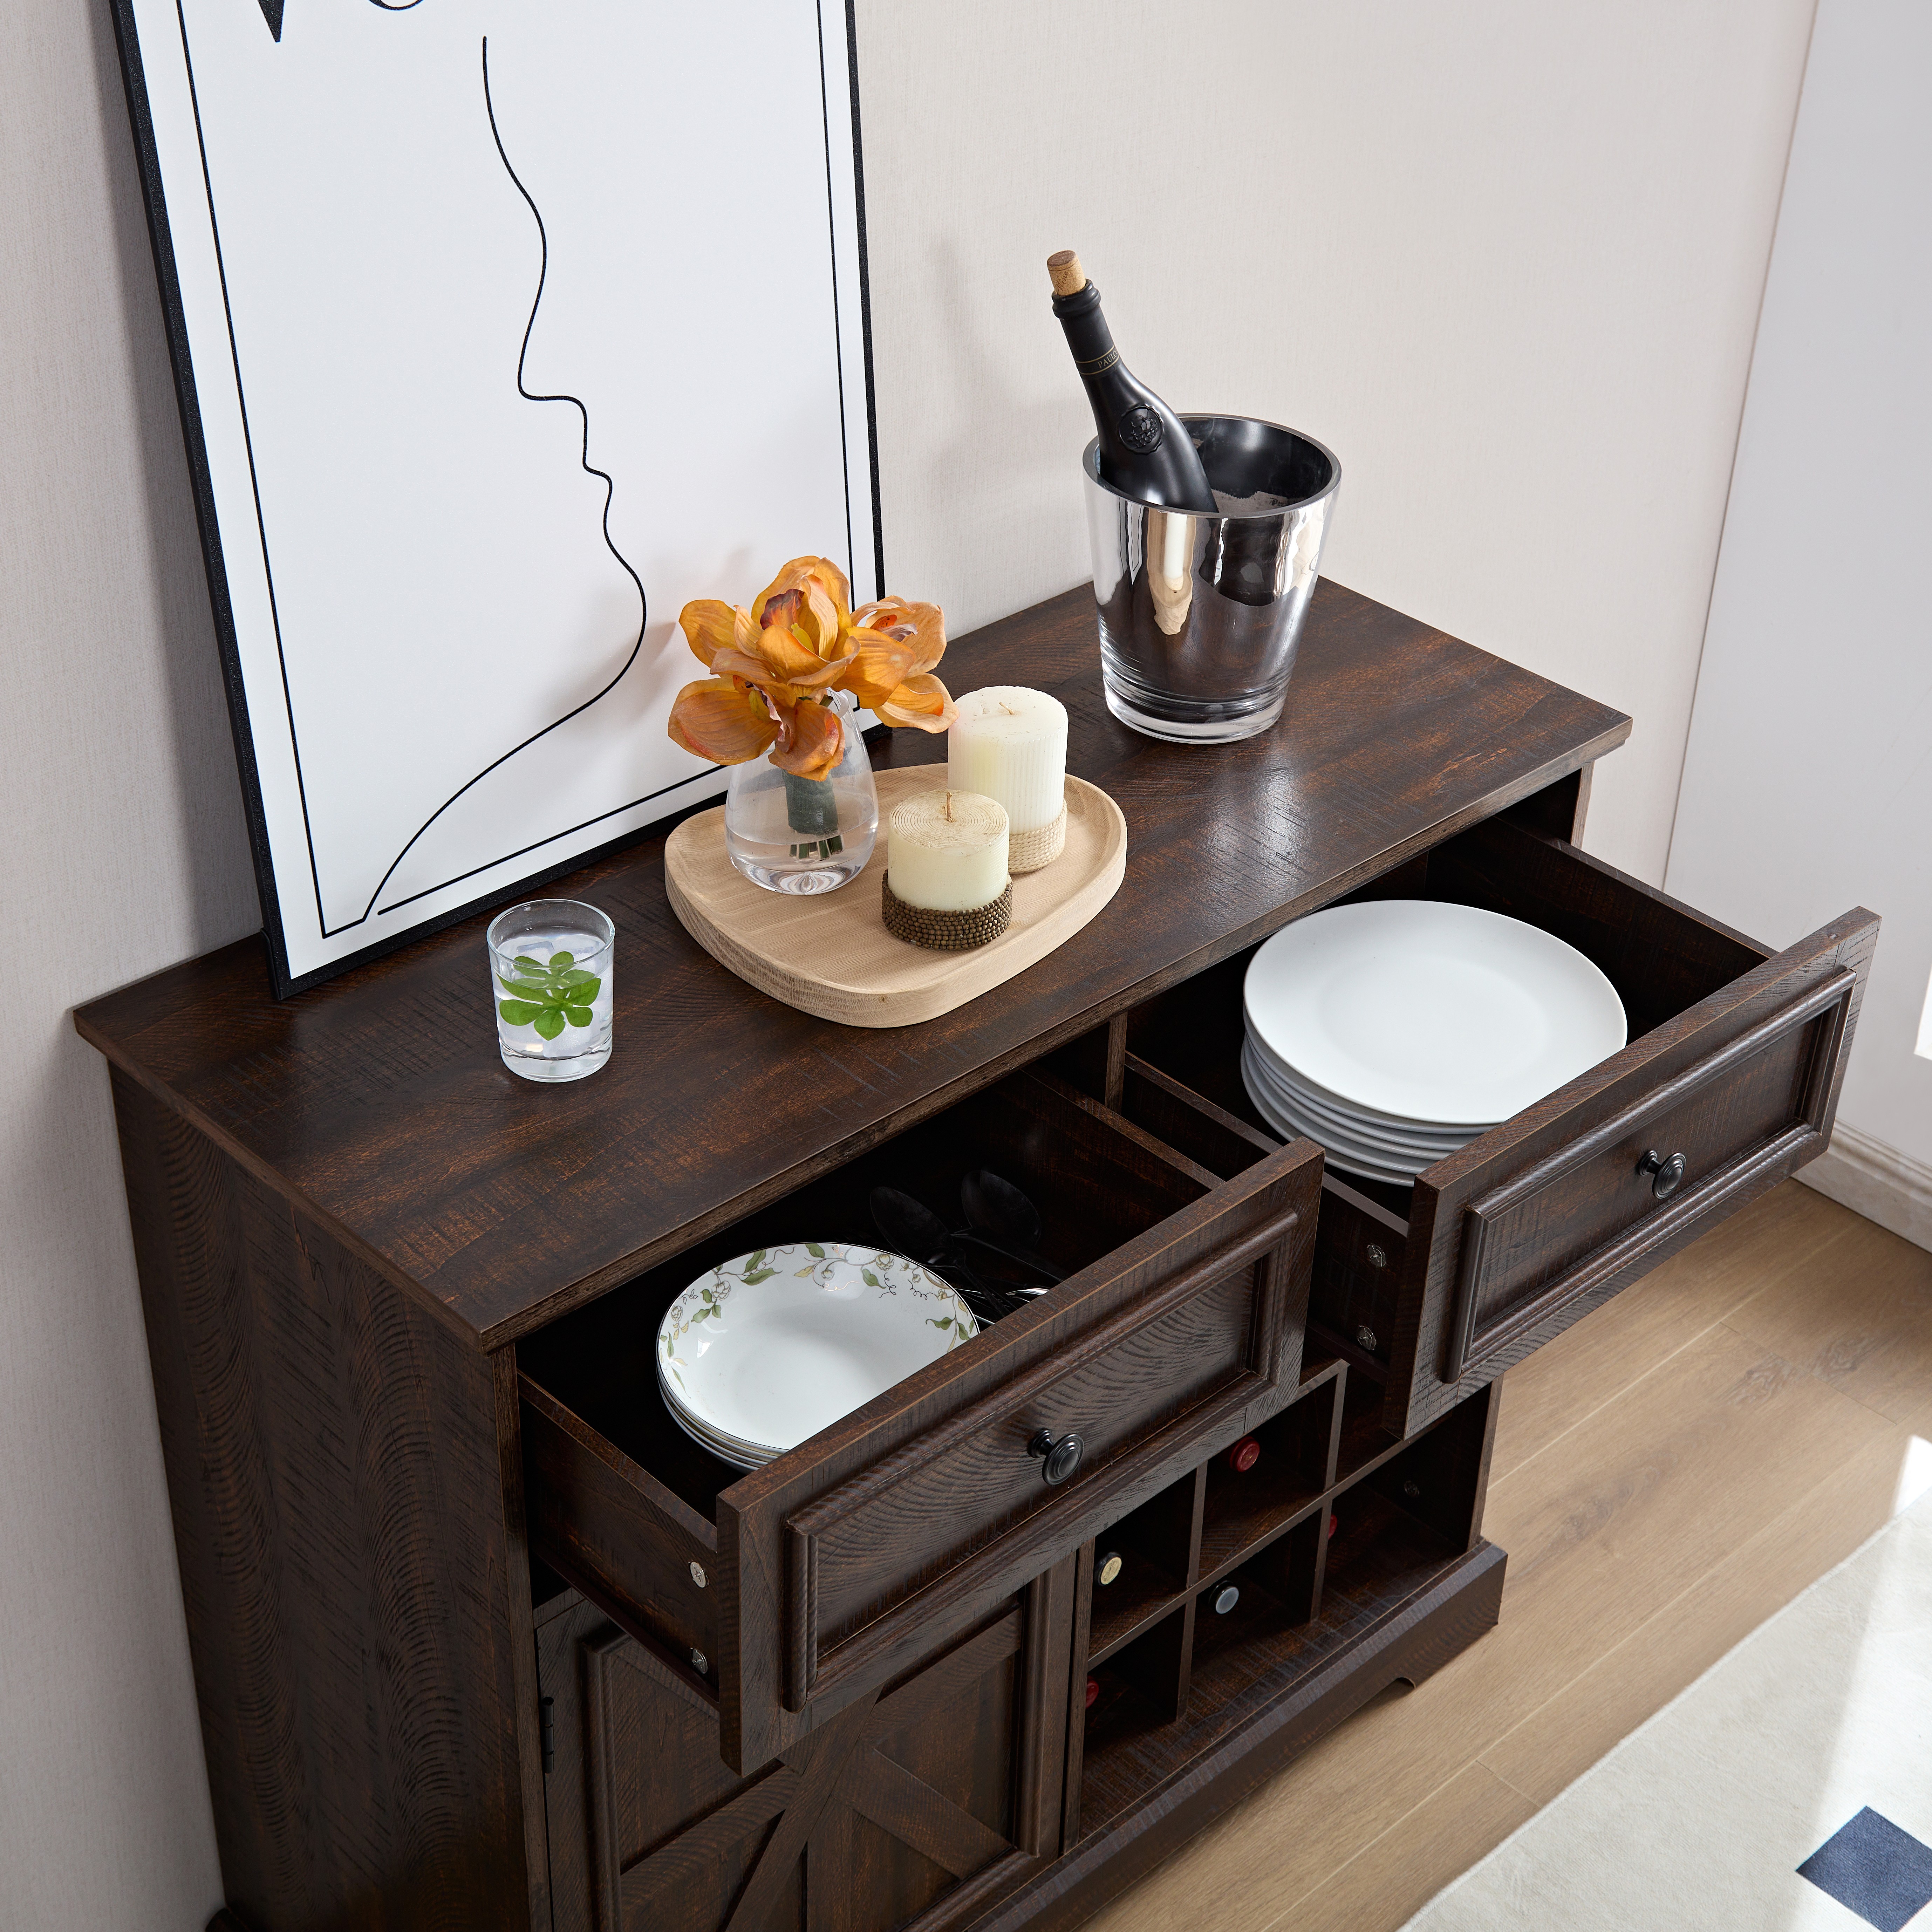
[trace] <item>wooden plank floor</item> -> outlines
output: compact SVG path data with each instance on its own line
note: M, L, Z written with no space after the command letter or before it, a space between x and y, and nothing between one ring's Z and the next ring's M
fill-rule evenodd
M1500 1626L1417 1690L1391 1690L1091 1921L1097 1931L1378 1932L1395 1927L1888 1518L1909 1455L1920 1468L1932 1434L1932 1257L1800 1184L1789 1181L1510 1372L1504 1389L1484 1532L1510 1553Z

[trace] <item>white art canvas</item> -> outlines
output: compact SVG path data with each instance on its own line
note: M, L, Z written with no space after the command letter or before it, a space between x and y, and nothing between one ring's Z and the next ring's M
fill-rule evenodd
M675 622L693 597L744 603L792 556L831 555L867 597L879 584L849 18L836 0L745 0L713 7L611 0L116 0L229 678L278 991L308 984L722 789L722 774L671 744L664 728L676 690L701 674Z

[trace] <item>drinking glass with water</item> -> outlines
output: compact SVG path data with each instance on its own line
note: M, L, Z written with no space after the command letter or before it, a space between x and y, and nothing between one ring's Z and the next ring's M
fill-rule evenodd
M509 1070L530 1080L554 1082L578 1080L596 1072L610 1058L612 1036L612 972L614 927L605 914L589 904L568 900L538 900L512 907L491 922L486 935L501 1057Z

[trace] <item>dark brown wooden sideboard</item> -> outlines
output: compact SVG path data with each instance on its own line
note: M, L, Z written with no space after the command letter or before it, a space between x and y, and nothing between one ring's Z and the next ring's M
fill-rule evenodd
M619 929L614 1058L580 1086L530 1086L496 1060L478 917L284 1004L272 1000L260 942L239 943L86 1006L76 1023L110 1060L229 1912L255 1932L411 1928L982 1932L1071 1925L1376 1691L1424 1676L1496 1621L1505 1558L1480 1532L1502 1371L1823 1148L1877 922L1860 910L1775 956L1576 849L1592 764L1628 734L1627 718L1329 583L1322 585L1282 724L1240 746L1180 749L1135 737L1105 712L1084 590L958 640L946 667L956 687L1015 681L1054 690L1072 714L1070 765L1120 801L1131 836L1126 882L1094 923L1018 980L920 1028L858 1032L806 1018L738 982L683 934L664 899L661 836L644 838L557 883L608 909ZM1627 1048L1399 1191L1324 1174L1318 1150L1268 1133L1239 1084L1240 975L1254 946L1288 920L1353 893L1449 898L1528 918L1578 945L1610 975L1630 1016ZM710 1262L783 1238L870 1238L866 1193L881 1178L937 1202L985 1163L1042 1201L1065 1285L766 1469L740 1476L679 1432L656 1395L652 1339L670 1296ZM1050 1486L1028 1444L1040 1429L1084 1437L1078 1470ZM932 763L944 743L901 734L880 762ZM1640 1162L1651 1149L1684 1160L1667 1198ZM1222 1452L1253 1432L1262 1460L1237 1474ZM1117 1584L1094 1582L1096 1544L1126 1558Z

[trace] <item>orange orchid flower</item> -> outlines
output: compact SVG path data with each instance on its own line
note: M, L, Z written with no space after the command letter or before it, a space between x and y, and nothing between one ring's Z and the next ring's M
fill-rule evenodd
M718 764L735 764L754 758L769 748L777 736L777 727L762 693L721 676L695 681L682 688L674 702L667 730L673 741L692 754Z
M888 723L937 732L950 728L956 710L944 685L932 674L946 650L943 616L938 606L887 597L852 611L848 579L830 559L807 556L790 560L747 610L708 598L686 604L679 620L691 651L713 675L685 686L674 704L668 734L682 748L718 764L740 764L768 751L772 764L800 778L824 778L843 756L843 722L826 700L833 691L844 690Z
M859 695L858 677L866 680L860 701L893 725L910 725L932 733L949 730L956 710L943 682L931 674L946 648L943 616L938 605L888 597L868 604L854 614L850 640L858 647L858 662L844 686Z
M797 626L803 642L819 656L829 658L837 653L842 634L850 622L849 586L844 574L828 559L806 556L793 560L785 566L752 607L759 623L766 626L778 621L788 627Z
M836 767L843 752L843 727L838 713L825 707L722 677L696 681L682 688L673 706L668 734L683 748L718 764L743 763L769 750L772 764L802 778L824 778Z

